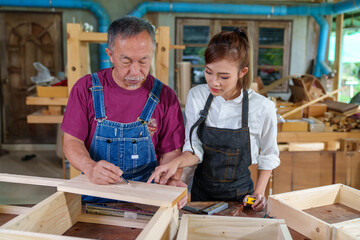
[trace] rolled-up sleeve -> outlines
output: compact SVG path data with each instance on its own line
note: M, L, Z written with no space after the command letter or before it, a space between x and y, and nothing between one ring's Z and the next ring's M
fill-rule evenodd
M274 169L280 165L279 152L277 144L277 121L276 110L275 106L272 102L270 107L265 108L265 114L262 114L263 117L261 123L262 129L260 135L259 145L261 150L257 160L258 164L258 170L270 170Z
M194 95L194 89L191 89L188 94L185 109L186 122L185 131L185 143L183 147L183 152L187 151L192 152L192 150L190 140L190 130L191 128L198 119L200 110L199 99L196 99ZM192 146L196 155L198 156L200 160L198 163L202 162L204 152L202 147L202 143L197 134L197 130L198 126L193 130L192 135Z

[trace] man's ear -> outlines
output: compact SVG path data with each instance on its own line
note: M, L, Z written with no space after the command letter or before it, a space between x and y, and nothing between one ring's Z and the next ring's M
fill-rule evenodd
M106 52L110 59L111 63L113 63L113 57L110 49L108 48L104 49L106 50Z
M248 67L244 67L239 73L239 78L241 78L245 76L246 75L248 71Z

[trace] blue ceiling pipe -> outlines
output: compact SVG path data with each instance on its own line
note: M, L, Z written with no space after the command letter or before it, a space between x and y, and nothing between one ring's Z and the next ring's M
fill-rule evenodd
M0 6L5 7L3 6L16 7L28 7L51 8L62 8L81 9L85 9L90 11L98 18L99 28L99 32L107 32L107 29L110 23L110 19L109 15L104 7L100 3L90 0L31 0L33 1L25 0L0 0ZM108 45L106 43L102 43L99 48L100 62L100 69L106 68L111 66L109 59L106 53L105 49Z
M355 10L360 8L360 0L349 0L336 3L328 3L307 5L287 6L254 5L236 4L219 4L213 3L209 4L197 3L177 3L155 2L141 2L129 15L141 18L148 12L163 12L186 13L234 14L241 15L267 15L284 16L288 15L311 16L316 20L320 27L318 46L315 66L313 75L319 77L323 74L328 75L332 70L326 65L325 61L327 38L329 26L323 15L335 15Z

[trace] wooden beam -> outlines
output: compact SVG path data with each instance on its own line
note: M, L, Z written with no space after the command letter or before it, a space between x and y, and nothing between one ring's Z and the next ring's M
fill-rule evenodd
M82 222L98 224L102 224L116 226L135 228L143 229L146 225L148 222L148 220L138 219L126 219L121 217L105 216L93 214L81 214L79 217L78 222Z
M107 41L107 33L93 32L84 32L80 30L81 32L79 34L79 41L85 42L100 43L106 43Z
M33 207L26 213L18 216L1 226L0 228L3 229L19 230L60 235L64 233L77 222L77 220L81 212L81 195L59 192L57 192Z
M0 205L0 214L13 214L17 215L27 213L32 208L28 207L17 206L9 205Z
M334 76L333 83L333 90L334 90L338 89L340 76L340 72L341 64L340 66L341 54L341 48L342 42L343 28L344 14L340 14L336 16L336 36L335 55L334 68L336 71L335 78ZM334 96L336 100L337 98L337 94L335 94Z
M353 138L360 139L360 135L358 133L354 132L280 132L278 133L277 134L277 142L282 143L288 142L301 143L319 142L340 141L341 139L348 138Z
M26 105L52 105L59 106L57 105L66 106L67 104L68 98L55 98L37 97L33 97L29 96L31 97L26 97Z
M41 110L28 115L27 116L27 123L31 124L35 123L50 124L58 123L61 124L63 120L63 115L52 115L44 114L43 115L42 110Z
M153 184L149 184L141 182L130 181L131 185L123 183L107 185L97 185L89 182L88 178L82 174L62 184L58 185L58 191L61 191L94 196L99 197L132 202L158 206L162 206L171 207L176 205L186 194L187 190L186 188L182 188L164 185Z
M271 196L274 199L285 203L299 210L307 209L331 204L338 203L340 191L342 184L335 184L331 185L302 190L299 190L294 192L282 193Z
M69 180L60 179L56 178L50 178L33 176L19 175L14 174L0 173L0 182L6 182L24 184L36 185L52 187L56 187L59 185Z
M146 240L161 239L171 220L175 209L177 210L177 206L173 206L175 207L160 207L158 210L143 230L138 236L136 239L139 240Z
M165 84L168 85L169 79L169 59L170 37L170 31L168 26L162 26L158 27L156 36L157 44L155 59L156 69L156 77Z
M67 61L68 83L68 93L70 96L70 92L72 88L75 83L81 77L81 66L80 45L80 37L81 29L80 24L71 23L67 23Z
M90 238L83 238L64 236L55 235L40 233L28 232L15 230L1 229L0 230L0 239L26 240L90 240Z

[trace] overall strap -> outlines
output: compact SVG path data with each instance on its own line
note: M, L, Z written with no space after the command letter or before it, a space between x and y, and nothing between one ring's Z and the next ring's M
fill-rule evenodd
M140 116L139 118L138 116L138 121L139 121L143 124L148 123L158 102L160 101L160 96L162 88L163 83L159 80L155 78L154 81L153 87L151 93L150 93L144 108Z
M106 120L107 117L105 113L105 109L103 92L103 88L99 80L97 73L94 73L91 75L92 79L92 86L93 87L89 88L92 92L92 95L94 107L95 117L95 121L101 122L105 120Z
M243 92L243 98L242 115L242 128L244 129L248 127L248 112L249 106L248 95L248 91L244 89Z
M203 110L201 110L199 114L200 116L200 117L194 124L191 128L189 133L190 143L193 154L195 154L195 152L192 145L192 134L195 128L197 127L207 118L208 112L209 109L213 99L213 95L210 93L208 97L205 105Z

